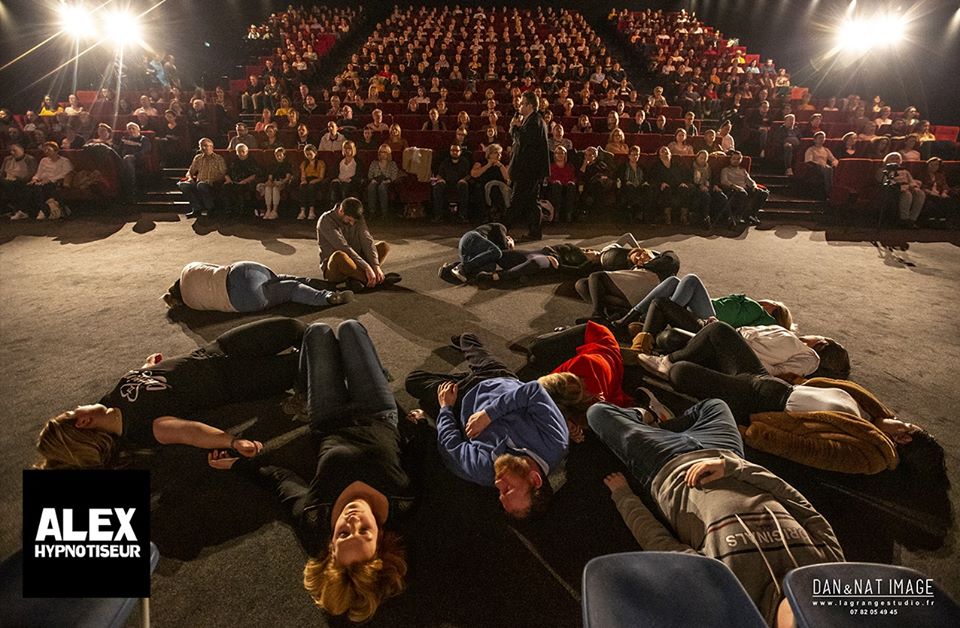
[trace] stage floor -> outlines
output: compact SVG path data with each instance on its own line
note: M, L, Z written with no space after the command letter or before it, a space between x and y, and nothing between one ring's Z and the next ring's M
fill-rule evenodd
M33 443L42 421L64 410L100 399L126 369L140 365L150 352L185 353L237 324L275 314L333 323L354 316L367 326L400 392L405 373L417 368L448 370L458 363L457 353L446 347L451 334L474 330L513 367L524 361L507 345L589 314L567 287L550 282L509 291L449 285L436 278L439 264L455 257L459 227L402 223L373 226L374 235L393 245L384 269L401 273L404 282L392 289L361 295L350 305L317 311L292 305L259 315L195 313L172 319L160 297L186 262L255 260L285 274L318 275L318 259L312 224L198 223L160 213L133 220L93 216L59 223L0 224L0 399L0 448L0 557L20 546L21 470L34 460ZM651 246L678 252L682 273L700 274L713 295L742 292L789 303L801 332L833 336L850 350L854 380L866 386L907 420L923 424L945 447L955 499L958 485L960 346L956 314L960 287L960 251L957 232L885 232L881 242L868 230L783 225L723 236L635 227L634 234ZM372 626L578 626L580 575L584 562L597 554L637 549L600 481L616 464L595 442L570 456L570 479L544 522L515 528L499 515L495 495L439 473L417 516L418 532L407 539L411 565L408 593L384 606ZM153 579L152 618L155 626L324 624L300 583L305 554L268 493L228 473L207 469L203 452L170 447L154 459L152 536L163 557ZM893 540L897 535L848 504L817 504L846 521L834 522L850 560L895 561L924 571L960 599L960 580L953 529L938 550L908 551ZM285 418L274 401L229 408L211 415L224 427L244 424L249 435L266 441L310 469L309 453L303 456L303 425ZM625 229L611 224L548 227L546 244L566 240L595 244L615 239Z

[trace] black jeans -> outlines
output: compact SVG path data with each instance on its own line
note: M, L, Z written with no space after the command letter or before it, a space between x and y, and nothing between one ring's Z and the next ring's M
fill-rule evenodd
M573 326L561 331L541 335L536 337L528 349L530 353L532 362L536 364L538 369L545 371L551 371L568 359L574 356L578 347L584 343L586 324Z
M698 318L692 311L666 297L661 297L654 300L649 307L645 318L643 331L655 336L665 330L668 326L697 334L702 329Z
M517 223L522 221L526 222L529 237L539 239L542 235L541 223L542 215L538 203L538 198L543 179L531 177L522 173L513 182L513 191L511 205L511 223Z
M623 293L615 284L607 271L598 271L593 273L586 278L578 280L575 285L576 290L583 300L591 304L592 308L591 318L616 318L631 309L632 305Z
M300 348L307 325L295 319L280 317L274 317L245 324L223 333L212 342L196 351L214 358L225 358L223 367L225 394L229 400L236 401L262 398L281 393L295 385L299 370L299 351L294 351L278 355L283 351Z
M720 398L727 403L738 423L748 424L750 415L759 412L783 411L793 386L779 379L769 376L759 359L735 329L723 322L714 322L704 327L684 348L670 354L669 358L673 364L669 374L670 380L676 390L700 399Z
M463 353L468 365L469 371L440 374L417 370L410 373L405 380L405 389L413 397L417 399L422 409L433 417L437 416L440 410L436 392L442 383L452 381L458 383L458 398L453 408L454 416L459 415L463 396L473 387L482 381L495 378L508 378L517 379L516 374L485 348L477 336L469 332L460 336L459 348Z

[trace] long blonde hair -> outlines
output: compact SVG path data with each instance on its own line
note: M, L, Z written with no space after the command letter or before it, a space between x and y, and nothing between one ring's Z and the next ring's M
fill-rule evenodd
M40 432L37 442L37 449L41 459L33 467L41 469L107 467L112 466L116 460L119 448L118 440L115 435L99 430L78 428L72 413L67 412L48 420Z
M405 587L404 578L408 570L398 534L384 530L376 556L368 561L358 562L348 566L338 565L335 561L332 544L328 548L326 556L321 559L312 558L305 564L303 581L304 586L318 606L331 615L346 615L352 622L363 622L372 617L382 602L401 593Z
M561 409L578 410L583 410L596 399L587 389L580 377L570 372L558 372L543 376L538 379L539 383Z
M797 327L794 322L791 312L787 305L779 301L768 300L766 301L772 305L772 310L770 314L777 322L777 324L786 329L792 331L796 331Z

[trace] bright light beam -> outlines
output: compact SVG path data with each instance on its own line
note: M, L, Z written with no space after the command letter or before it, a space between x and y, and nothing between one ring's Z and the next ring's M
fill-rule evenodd
M888 13L875 15L869 18L858 17L845 19L836 30L836 38L835 45L837 49L854 55L862 55L873 49L881 47L894 47L902 41L906 34L906 22L904 16Z
M62 4L59 9L61 32L65 33L77 40L87 38L94 38L96 35L95 25L90 10L83 6L78 4Z
M104 21L105 30L108 38L114 42L117 47L122 48L137 43L141 43L141 28L138 17L126 12L116 12L106 15Z

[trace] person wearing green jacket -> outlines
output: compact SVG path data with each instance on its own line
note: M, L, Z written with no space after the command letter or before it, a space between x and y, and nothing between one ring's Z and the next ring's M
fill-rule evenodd
M613 323L617 327L625 328L631 323L644 319L651 304L658 298L668 298L672 301L691 310L698 319L708 322L719 320L733 327L779 325L789 330L793 330L795 326L789 308L781 302L770 300L754 300L742 294L733 294L715 299L711 299L702 281L697 275L689 274L679 278L675 276L668 277L653 289L622 318Z
M770 626L779 625L776 618L790 607L785 602L780 582L787 572L804 565L845 561L843 550L830 524L801 493L770 471L744 459L743 442L730 408L720 399L705 399L677 418L668 421L669 430L653 424L659 420L646 408L621 408L608 403L595 403L586 413L590 428L626 466L633 481L645 492L659 512L656 516L633 491L622 473L609 474L604 480L623 519L640 546L647 551L672 551L701 554L722 561L734 573Z

